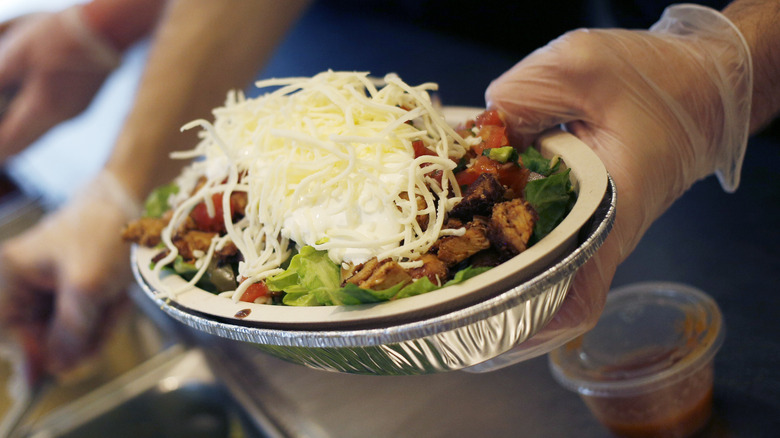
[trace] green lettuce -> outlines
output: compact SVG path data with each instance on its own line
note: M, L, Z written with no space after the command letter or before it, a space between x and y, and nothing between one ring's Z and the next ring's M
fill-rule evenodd
M556 161L551 167L552 160L543 157L539 151L533 147L529 147L520 155L523 166L531 171L544 176L548 176L558 171L560 164L560 160L554 160Z
M281 273L267 279L266 283L271 291L283 291L287 294L283 299L283 303L289 305L327 305L331 301L328 297L330 291L340 288L340 267L329 259L326 251L319 251L309 246L304 246L299 253L292 257L286 270Z
M487 268L476 268L468 267L458 272L454 278L442 286L435 285L426 277L406 285L399 285L378 291L361 288L349 283L341 287L340 267L329 258L326 251L319 251L310 246L304 246L299 253L293 256L286 270L265 280L271 291L284 291L283 304L293 306L350 305L375 303L413 296L429 292L443 287L462 282L489 269Z
M571 209L576 199L569 177L570 168L561 172L553 174L545 178L529 181L525 188L525 198L537 212L538 219L535 225L532 238L534 242L539 240L545 236L561 222Z
M171 195L178 193L179 187L173 183L170 184L159 186L151 192L145 201L144 208L144 216L147 217L160 218L170 207L168 201Z

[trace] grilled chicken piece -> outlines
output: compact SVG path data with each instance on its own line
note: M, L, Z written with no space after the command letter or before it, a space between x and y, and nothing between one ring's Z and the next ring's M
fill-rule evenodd
M426 230L428 226L429 222L429 216L426 214L416 215L416 219L422 230ZM421 195L416 195L417 210L421 211L428 207L425 200ZM408 201L408 192L399 193L399 197L403 199Z
M183 259L188 261L196 259L195 252L201 252L206 253L211 245L213 238L217 237L217 233L200 231L195 230L191 230L184 233L178 234L172 238L172 242L179 252ZM222 259L236 255L239 251L233 242L229 242L214 252L217 257Z
M446 264L439 259L436 255L430 253L422 255L421 259L423 263L421 267L409 269L408 272L413 279L419 279L426 276L434 285L442 285L448 278L449 270Z
M488 231L489 223L486 218L479 216L475 216L473 220L465 225L465 233L460 236L448 236L440 238L433 246L431 252L435 252L439 260L440 260L449 267L453 266L481 251L490 247L491 243L488 237ZM453 220L448 222L448 227L457 228L459 221Z
M528 242L533 232L534 226L537 220L537 215L531 205L519 198L497 204L494 208L490 219L489 234L490 239L494 248L507 255L513 256L527 249Z
M148 247L153 247L158 245L161 241L161 233L169 221L162 218L151 218L145 217L129 223L125 227L121 232L121 236L124 241L135 243Z
M182 234L178 234L172 238L172 242L184 260L192 260L196 259L195 253L200 252L204 253L208 251L210 245L213 238L217 236L217 233L192 230Z
M475 216L484 216L489 217L493 207L496 203L503 201L506 189L499 181L495 174L488 173L483 173L469 186L463 196L462 200L455 205L449 213L449 217L464 220L470 220Z
M230 196L230 202L233 209L234 220L239 217L243 217L245 214L246 208L248 204L248 196L247 192L241 191L233 191Z
M468 260L471 267L495 267L512 257L498 251L491 247L491 248L481 251L474 255Z
M376 290L384 290L399 284L405 284L410 282L412 278L397 262L387 259L380 262L375 257L361 266L359 266L351 277L346 280L346 283L351 283L365 289Z

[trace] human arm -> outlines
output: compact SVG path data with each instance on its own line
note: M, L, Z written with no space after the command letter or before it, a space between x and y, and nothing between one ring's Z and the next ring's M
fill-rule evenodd
M165 0L93 0L82 5L76 5L55 13L37 13L17 18L7 23L0 37L0 94L7 103L7 108L0 117L0 163L9 156L19 152L55 125L78 114L86 108L111 72L118 66L123 51L148 33L154 25Z
M498 367L543 354L590 329L597 322L617 266L629 255L652 223L696 181L716 172L726 190L735 191L748 134L756 131L777 113L780 37L771 17L777 17L777 1L738 0L724 12L740 10L731 22L713 10L694 6L672 7L650 31L604 30L578 30L564 35L526 58L491 84L486 94L489 105L503 110L515 136L528 144L542 130L561 124L597 152L617 186L617 214L614 228L596 255L580 269L560 311L542 332L486 367Z
M178 132L181 125L195 118L208 117L212 108L222 103L229 88L243 88L267 58L286 29L301 11L305 2L178 0L167 6L155 35L136 98L104 170L71 202L28 232L0 247L0 323L26 341L31 379L43 373L59 373L70 369L88 354L96 350L108 331L105 325L125 300L123 292L129 279L128 249L119 238L120 228L135 215L148 190L178 172L167 156L171 150L192 147L194 137ZM29 302L44 310L39 312L23 305Z
M267 60L289 27L302 12L308 0L280 2L268 0L213 2L208 0L174 1L166 12L165 24L157 33L133 108L127 118L105 169L115 174L134 197L141 200L155 186L171 180L179 171L168 158L170 151L190 149L196 143L196 133L178 131L183 124L198 118L209 118L213 108L223 104L228 90L244 88ZM208 37L203 36L207 28Z
M740 0L732 3L724 9L723 13L740 31L744 37L750 50L754 67L750 132L754 134L779 115L780 111L780 25L780 2L769 0Z

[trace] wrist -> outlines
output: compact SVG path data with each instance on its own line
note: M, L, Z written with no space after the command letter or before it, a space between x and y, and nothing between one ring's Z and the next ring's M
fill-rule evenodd
M701 77L708 85L704 87L712 92L713 98L704 100L709 108L699 108L690 115L698 119L707 143L704 150L699 147L698 154L702 160L704 175L694 175L700 177L715 173L725 191L734 192L739 184L741 169L750 131L753 84L753 63L748 43L738 27L728 17L713 9L698 5L681 4L667 8L658 22L651 27L650 31L673 35L689 42L696 64L706 65L707 73ZM720 123L706 122L707 115ZM720 133L716 127L721 127Z
M115 205L122 211L126 218L131 219L137 218L141 215L143 207L143 203L141 199L132 192L124 181L120 177L109 170L103 170L90 183L93 187L92 191L97 191L102 194L106 202Z

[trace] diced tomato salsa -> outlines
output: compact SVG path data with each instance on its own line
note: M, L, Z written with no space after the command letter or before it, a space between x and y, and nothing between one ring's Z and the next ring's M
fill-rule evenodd
M256 299L267 296L269 292L268 286L263 282L260 282L251 284L242 295L239 301L250 302L255 302Z
M509 146L505 123L497 110L488 110L475 117L475 119L466 123L459 131L462 135L470 136L475 135L483 140L478 144L471 147L471 152L476 156L466 169L455 174L458 185L464 186L471 185L482 173L491 173L496 175L501 183L510 188L516 193L521 193L527 180L527 171L520 167L518 162L501 163L482 154L485 150ZM476 134L472 130L476 128Z
M209 216L207 206L205 202L201 202L194 207L190 214L190 216L195 222L198 229L203 231L216 232L223 232L226 230L223 218L223 207L222 205L223 193L217 193L212 195L211 201L214 207L214 216ZM230 198L231 217L236 213L237 206L232 197Z

